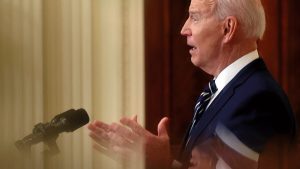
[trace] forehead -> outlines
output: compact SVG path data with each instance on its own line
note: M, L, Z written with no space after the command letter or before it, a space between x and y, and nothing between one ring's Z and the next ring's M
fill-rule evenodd
M189 12L193 12L192 13L196 12L203 13L207 13L211 12L214 7L216 3L215 1L217 0L191 0L190 6L189 8Z

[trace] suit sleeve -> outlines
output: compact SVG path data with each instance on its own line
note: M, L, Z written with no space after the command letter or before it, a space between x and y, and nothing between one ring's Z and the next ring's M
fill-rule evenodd
M273 93L268 92L264 92L253 96L246 100L236 108L234 112L224 121L223 125L230 131L244 144L252 150L258 153L262 152L264 146L268 140L276 135L291 135L293 128L293 122L290 117L291 112L287 107L282 99L277 95Z

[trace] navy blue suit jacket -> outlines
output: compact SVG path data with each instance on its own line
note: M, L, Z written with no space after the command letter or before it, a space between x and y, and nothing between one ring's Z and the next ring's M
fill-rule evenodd
M181 159L184 163L188 161L192 150L194 146L208 139L214 135L216 124L221 123L237 136L239 140L253 150L259 153L262 151L264 146L270 138L278 134L282 134L292 136L295 134L295 120L288 100L282 89L273 78L267 69L262 59L257 59L252 62L242 69L228 84L219 94L203 114L199 121L191 133L191 137L187 146L183 146L183 150L181 155ZM186 135L185 142L187 139Z

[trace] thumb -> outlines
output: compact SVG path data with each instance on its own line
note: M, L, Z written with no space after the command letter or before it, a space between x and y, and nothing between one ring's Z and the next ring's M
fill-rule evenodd
M131 120L135 121L136 123L137 121L137 115L133 115L131 118Z
M167 117L163 117L165 118L162 118L158 125L157 129L158 131L158 136L161 137L165 137L169 138L168 131L169 123L169 119Z

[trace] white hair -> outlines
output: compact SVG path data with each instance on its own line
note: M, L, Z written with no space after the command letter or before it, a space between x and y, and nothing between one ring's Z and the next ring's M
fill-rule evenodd
M251 38L263 39L262 38L265 31L266 23L266 22L264 9L262 5L260 0L215 0L216 4L214 11L218 18L220 19L224 19L228 16L235 16L241 26L242 30L246 37Z

